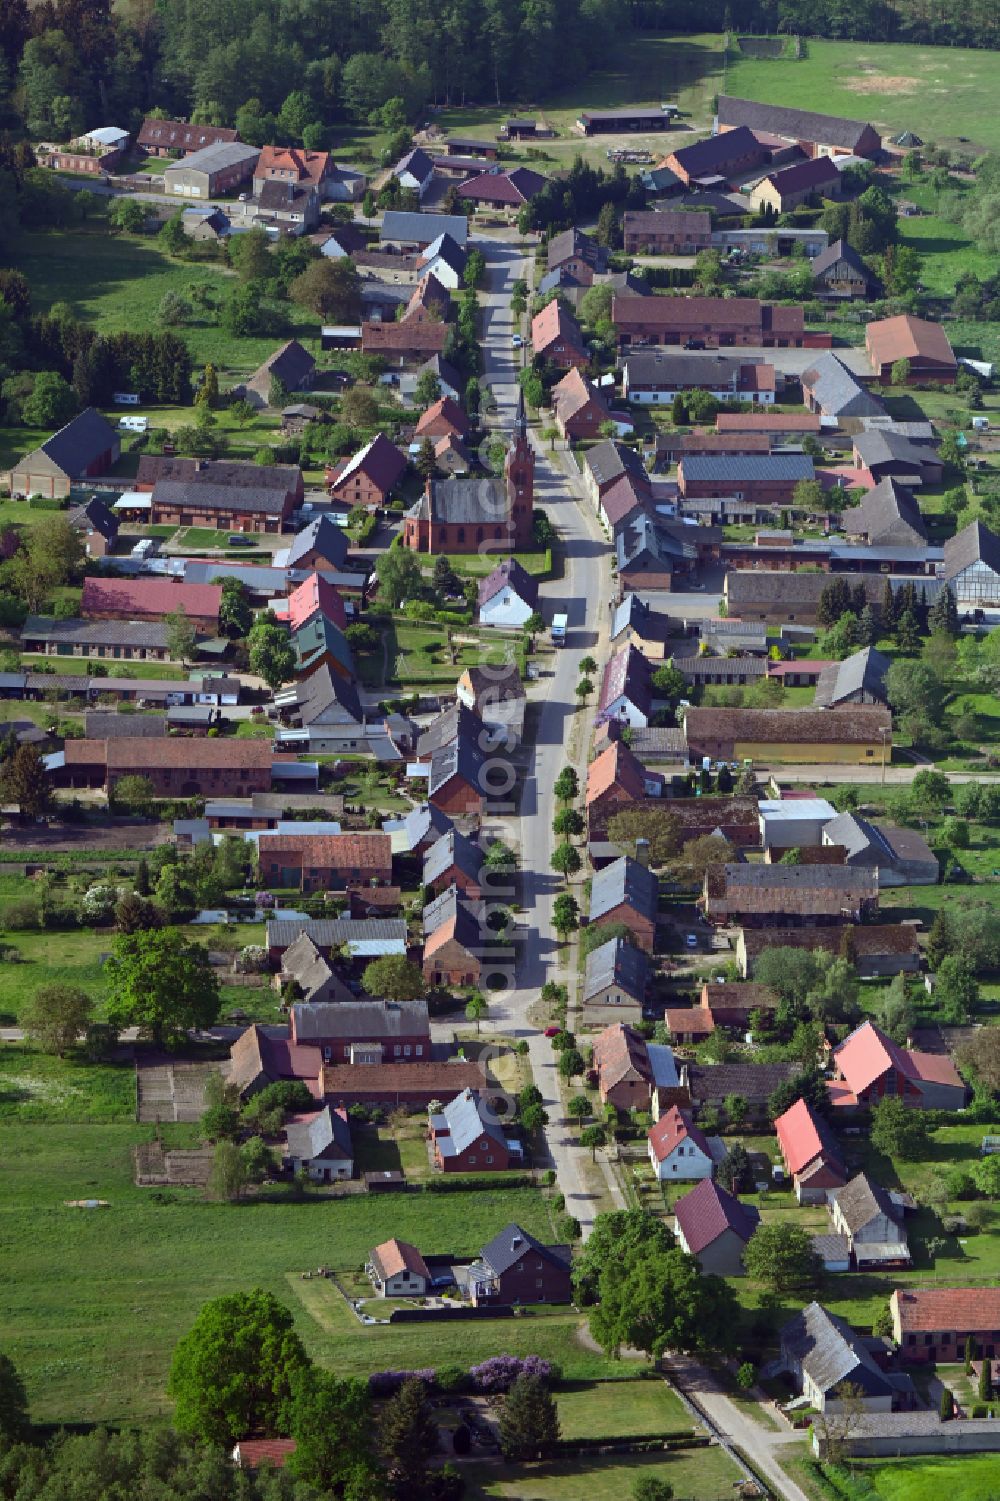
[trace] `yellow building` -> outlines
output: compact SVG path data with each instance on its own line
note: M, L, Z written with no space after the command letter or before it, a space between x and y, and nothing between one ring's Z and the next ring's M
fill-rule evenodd
M869 765L878 769L892 761L892 723L890 711L880 706L852 705L836 709L791 709L693 708L686 710L685 731L689 758L694 762L708 756L714 761L751 761L756 765L791 764Z

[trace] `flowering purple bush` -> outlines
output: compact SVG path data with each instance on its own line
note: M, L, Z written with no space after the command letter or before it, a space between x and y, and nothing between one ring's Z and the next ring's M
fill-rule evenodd
M435 1371L431 1368L414 1370L387 1370L370 1374L368 1379L371 1396L384 1397L395 1395L407 1380L416 1379L429 1386L435 1382Z
M532 1355L521 1358L506 1353L491 1358L479 1365L471 1368L469 1373L474 1390L483 1394L507 1392L520 1375L538 1376L547 1382L553 1374L551 1363L540 1357Z

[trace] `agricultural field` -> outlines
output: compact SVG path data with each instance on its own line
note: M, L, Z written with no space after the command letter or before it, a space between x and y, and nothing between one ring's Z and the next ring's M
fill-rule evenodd
M91 1125L10 1123L0 1118L5 1187L0 1209L0 1236L5 1248L5 1348L26 1378L33 1412L40 1421L142 1422L164 1414L166 1374L173 1345L206 1299L260 1284L291 1305L308 1350L324 1363L359 1374L396 1365L467 1364L502 1349L556 1357L578 1378L611 1374L611 1364L578 1344L578 1317L570 1312L508 1321L499 1334L495 1325L362 1329L330 1282L301 1280L301 1272L323 1266L357 1268L388 1230L427 1249L471 1254L512 1217L541 1237L552 1238L552 1224L542 1195L530 1189L366 1198L296 1200L280 1187L258 1200L236 1205L207 1203L195 1189L138 1189L132 1184L132 1147L151 1138L151 1128L128 1123ZM161 1127L166 1146L193 1146L195 1127ZM91 1212L66 1207L65 1201L84 1197L107 1199L109 1208Z

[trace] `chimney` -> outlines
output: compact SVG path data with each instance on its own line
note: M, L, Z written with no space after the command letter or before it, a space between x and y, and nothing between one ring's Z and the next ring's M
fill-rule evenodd
M638 864L649 869L650 859L650 843L648 839L642 838L637 838L635 844L635 858Z

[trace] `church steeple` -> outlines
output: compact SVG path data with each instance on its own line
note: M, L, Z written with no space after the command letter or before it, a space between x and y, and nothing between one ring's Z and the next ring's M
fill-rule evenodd
M513 439L506 457L505 472L514 550L528 546L531 532L533 498L534 456L529 439L523 391L519 391L517 411L513 427Z
M513 427L514 438L527 440L527 424L523 388L519 388L517 410Z

